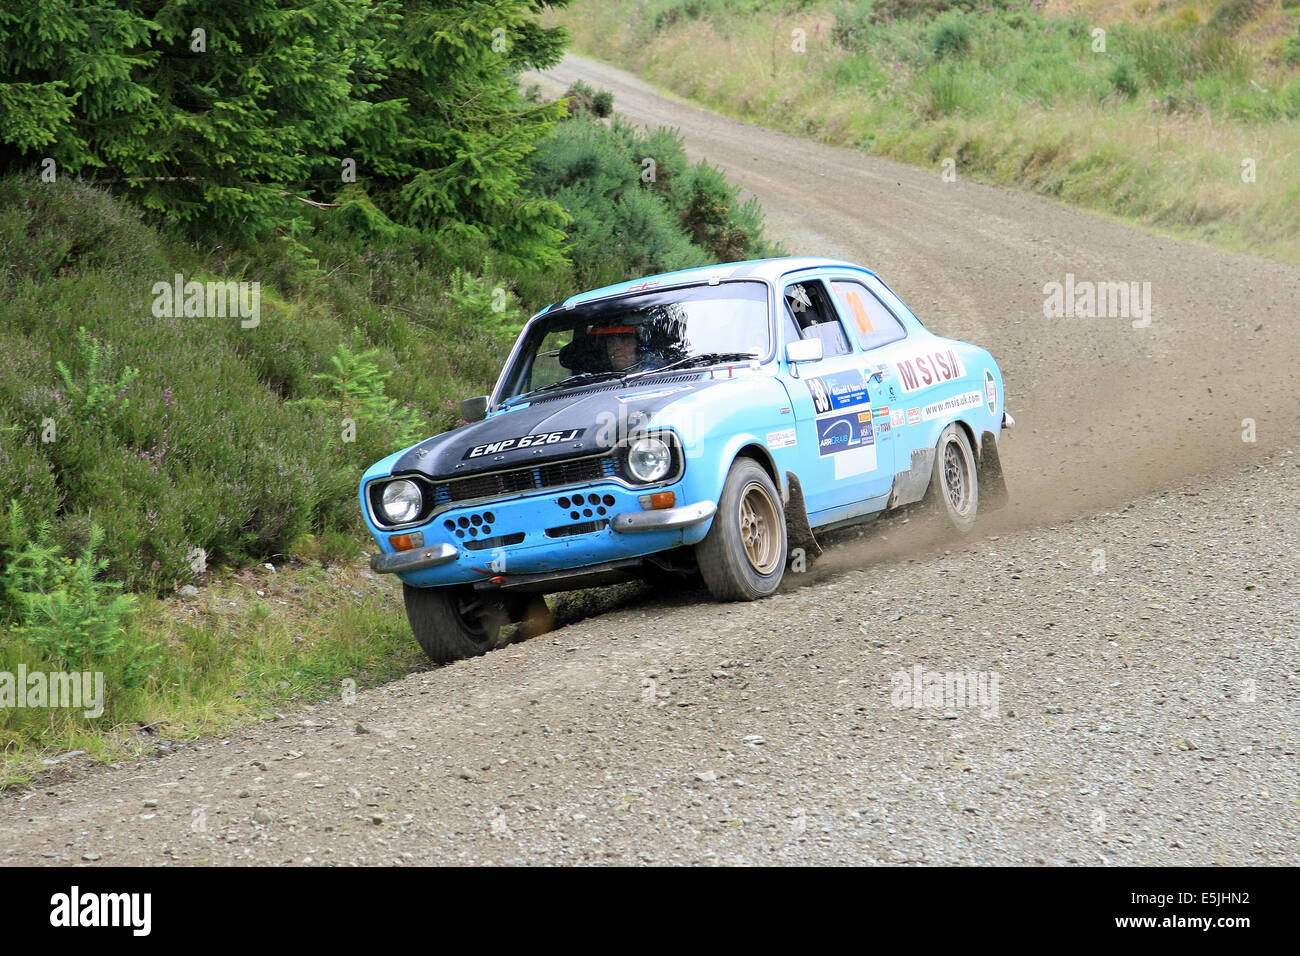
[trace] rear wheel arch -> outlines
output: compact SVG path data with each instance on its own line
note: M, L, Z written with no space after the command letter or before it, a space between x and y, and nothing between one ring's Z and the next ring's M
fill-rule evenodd
M963 419L958 418L951 422L963 430L977 459L981 457L983 449L981 433L974 428L971 424Z

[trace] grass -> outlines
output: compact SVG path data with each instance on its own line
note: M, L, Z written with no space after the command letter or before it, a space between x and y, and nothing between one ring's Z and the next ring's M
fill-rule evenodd
M153 754L162 741L181 741L274 717L279 712L387 681L428 665L408 630L397 583L368 571L361 555L366 544L358 537L302 539L298 556L267 569L260 565L220 573L197 596L145 601L132 625L133 639L162 646L166 660L147 687L107 690L109 705L103 721L85 720L77 710L6 708L0 711L0 789L41 781L69 766L57 756L82 751L84 761L113 762ZM8 652L0 669L15 671L16 662Z
M941 171L944 158L954 159L959 177L1031 190L1062 201L1226 248L1300 262L1300 115L1300 60L1287 52L1300 47L1300 7L1227 3L1117 3L1050 4L1045 9L997 0L967 12L948 0L794 4L739 0L640 3L633 8L607 0L579 0L550 16L571 30L574 50L635 70L657 85L738 118ZM1106 52L1093 52L1096 28L1105 28ZM791 49L802 30L804 52Z

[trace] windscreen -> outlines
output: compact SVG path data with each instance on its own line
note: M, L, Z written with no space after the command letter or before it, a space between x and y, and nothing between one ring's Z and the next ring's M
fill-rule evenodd
M760 360L771 350L767 286L753 280L645 291L584 304L571 309L558 309L535 320L506 374L499 401L573 379L575 385L600 373L650 371L681 360L711 353L747 353Z

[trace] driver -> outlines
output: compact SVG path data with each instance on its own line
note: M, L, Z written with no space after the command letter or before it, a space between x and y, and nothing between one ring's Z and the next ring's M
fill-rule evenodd
M636 330L634 326L613 326L606 328L592 330L592 334L599 335L604 344L604 352L610 371L620 371L637 364L640 350Z

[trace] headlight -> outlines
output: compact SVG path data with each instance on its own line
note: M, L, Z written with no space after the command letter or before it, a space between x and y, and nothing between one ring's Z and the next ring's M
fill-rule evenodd
M627 460L629 470L634 478L641 482L648 483L661 480L667 475L671 467L671 453L668 445L661 439L654 437L643 437L634 442L629 448Z
M382 490L381 501L382 516L388 524L397 525L413 521L419 514L423 506L422 496L419 486L412 481L403 479L388 483Z

